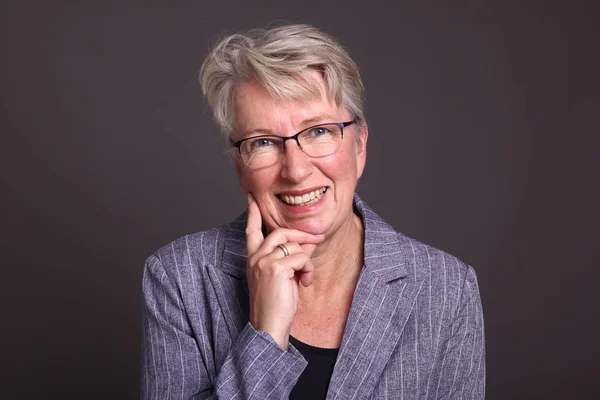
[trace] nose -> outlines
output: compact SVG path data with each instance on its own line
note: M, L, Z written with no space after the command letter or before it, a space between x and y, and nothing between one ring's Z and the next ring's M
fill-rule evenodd
M281 176L286 179L295 183L300 183L312 174L314 167L309 156L301 150L296 141L292 140L287 140L284 146L285 151L283 155L283 159L281 172Z

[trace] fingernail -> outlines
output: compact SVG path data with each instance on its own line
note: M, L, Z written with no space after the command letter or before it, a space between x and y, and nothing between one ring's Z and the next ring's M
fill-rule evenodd
M249 192L248 194L248 204L249 204L253 201L253 197Z

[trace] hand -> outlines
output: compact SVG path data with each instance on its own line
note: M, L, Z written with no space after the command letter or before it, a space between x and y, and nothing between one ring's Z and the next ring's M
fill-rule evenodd
M278 228L274 230L265 238L262 232L262 219L258 205L253 196L249 195L248 217L246 231L247 253L247 273L250 301L250 321L255 328L270 334L273 338L283 349L287 349L290 329L298 307L298 284L301 283L306 287L312 283L314 267L310 259L312 252L318 244L324 240L324 235L315 235L297 230ZM285 256L278 244L284 244L290 255Z

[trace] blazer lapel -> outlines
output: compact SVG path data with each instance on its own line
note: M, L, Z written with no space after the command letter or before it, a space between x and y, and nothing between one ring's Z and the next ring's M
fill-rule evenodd
M398 241L398 233L375 213L355 194L355 202L358 212L362 215L365 229L364 263L345 328L340 350L329 386L327 399L364 399L369 398L380 378L383 370L396 346L411 312L424 280L415 278L412 268L408 268L413 262L412 250Z

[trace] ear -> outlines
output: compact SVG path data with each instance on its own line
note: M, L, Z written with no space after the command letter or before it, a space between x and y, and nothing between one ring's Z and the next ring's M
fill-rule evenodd
M358 132L356 153L357 157L357 179L361 178L366 162L367 150L368 130L368 126L366 122L364 122L361 127L360 131Z

